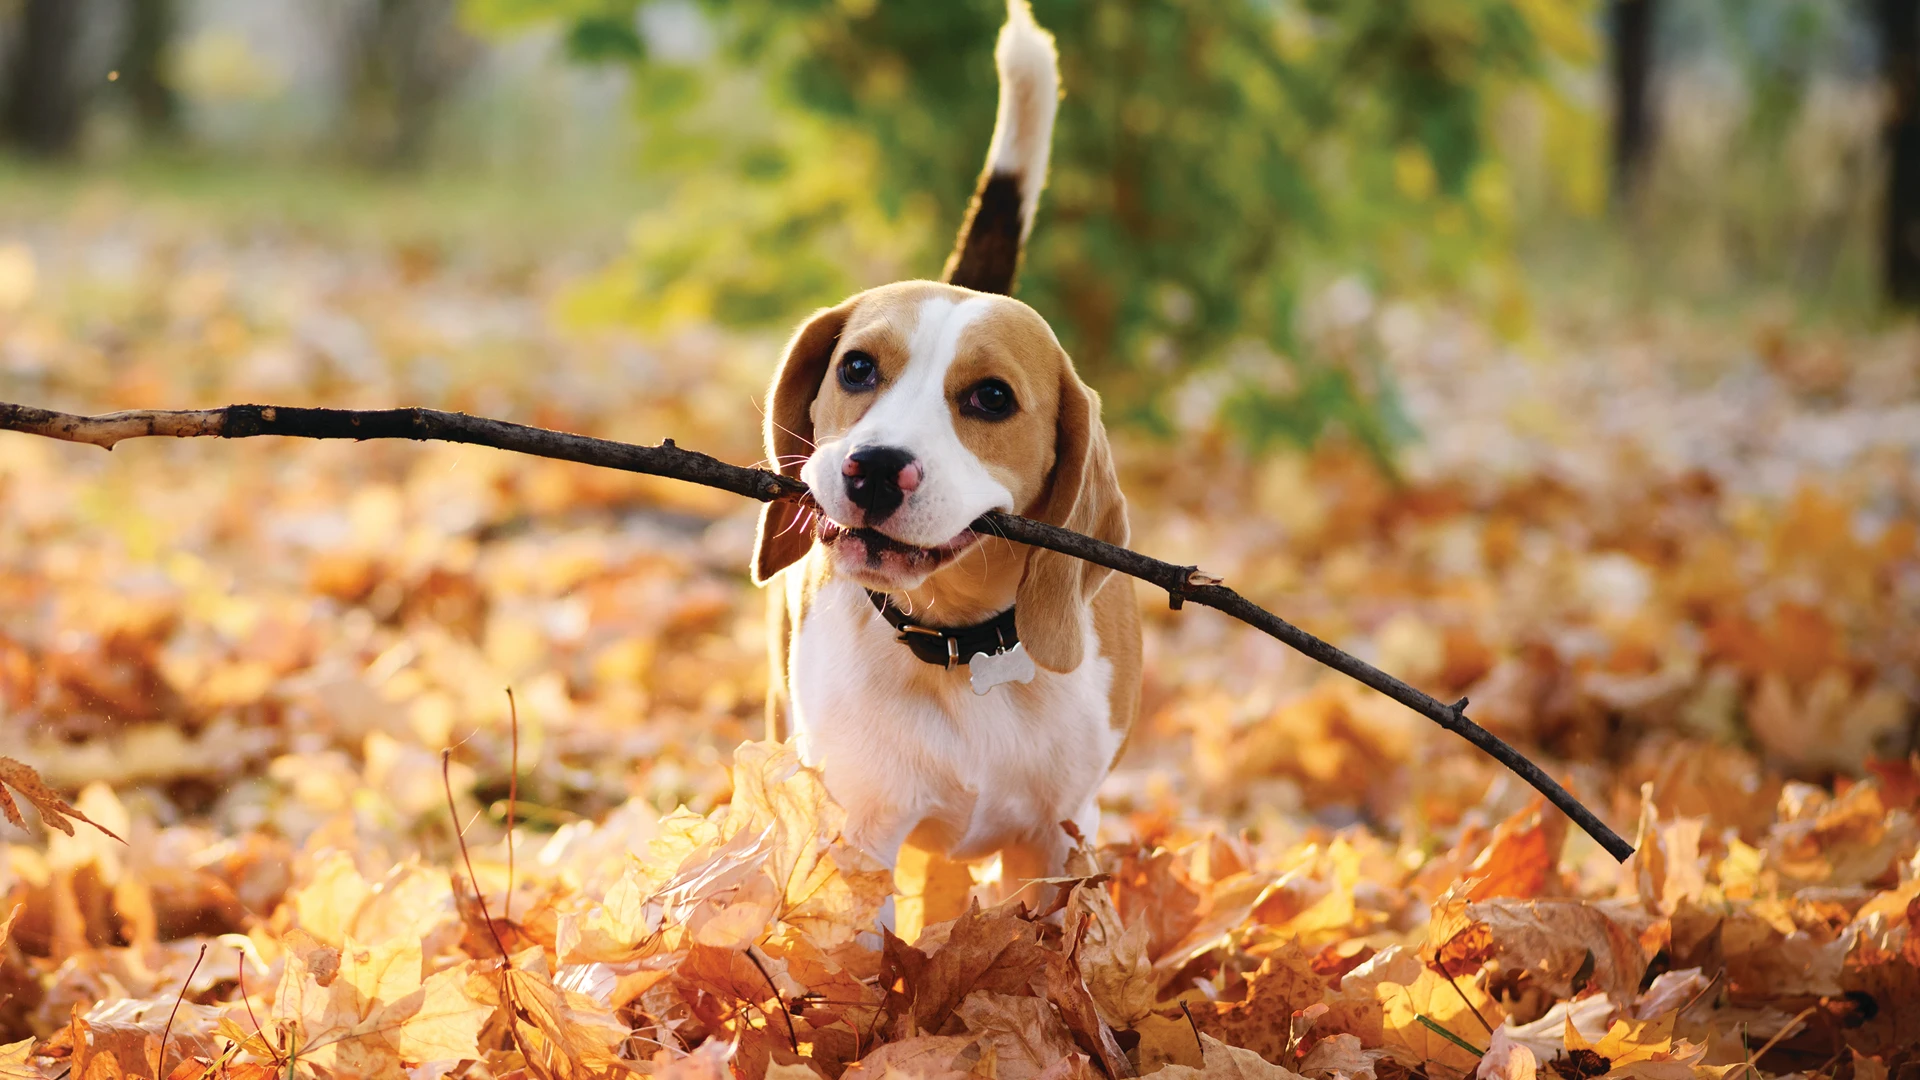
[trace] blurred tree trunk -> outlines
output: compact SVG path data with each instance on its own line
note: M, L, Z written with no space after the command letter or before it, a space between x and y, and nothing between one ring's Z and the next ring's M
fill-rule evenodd
M418 164L426 151L439 108L472 63L475 45L457 25L458 0L363 0L356 25L350 30L349 112L357 153L369 163L381 168L406 168Z
M84 92L75 73L84 18L83 0L25 0L7 81L4 115L0 117L0 133L8 143L39 156L57 156L69 152L77 141L83 112Z
M1658 0L1613 0L1611 11L1613 126L1613 194L1617 201L1629 200L1641 182L1650 159L1654 141L1653 118L1649 92L1654 61L1654 32L1658 10Z
M119 85L131 104L134 113L146 133L157 136L172 136L178 129L178 99L169 83L164 68L166 53L177 27L176 0L126 0L126 32L118 62Z
M1876 0L1885 77L1889 88L1886 130L1888 169L1883 239L1885 286L1888 299L1902 306L1920 305L1920 0Z

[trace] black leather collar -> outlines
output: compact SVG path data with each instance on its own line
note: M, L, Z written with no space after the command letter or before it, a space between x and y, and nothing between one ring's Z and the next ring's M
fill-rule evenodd
M975 653L996 654L1012 647L1019 642L1013 607L988 620L965 627L927 627L915 623L895 606L887 594L867 590L867 594L872 604L884 619L898 631L897 640L907 645L916 657L926 663L950 669L959 665L966 665Z

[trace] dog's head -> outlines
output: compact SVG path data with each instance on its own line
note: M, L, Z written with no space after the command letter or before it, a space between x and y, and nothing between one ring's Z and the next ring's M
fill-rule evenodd
M1124 546L1129 530L1095 395L1080 379L1047 323L1028 306L1010 298L929 282L904 282L870 290L814 315L796 332L774 379L766 410L766 446L775 466L806 481L822 513L810 529L792 503L770 503L761 518L752 576L761 584L801 557L816 540L824 545L837 571L876 591L916 589L983 540L968 527L990 509L1023 514ZM1073 670L1082 660L1088 603L1109 572L1071 557L1035 549L1022 560L1016 594L1018 631L1036 662L1052 671Z

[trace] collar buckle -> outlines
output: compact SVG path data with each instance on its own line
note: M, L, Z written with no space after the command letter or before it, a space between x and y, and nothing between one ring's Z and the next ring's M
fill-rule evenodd
M975 655L994 656L1002 655L1019 643L1019 636L1012 607L978 624L963 627L937 628L918 625L892 604L887 595L869 590L868 596L877 612L897 633L896 640L909 646L914 655L923 661L950 671L969 662L968 658Z

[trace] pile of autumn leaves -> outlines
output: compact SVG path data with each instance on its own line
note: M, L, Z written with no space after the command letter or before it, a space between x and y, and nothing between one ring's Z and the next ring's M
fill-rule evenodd
M157 943L159 909L246 885L276 853L228 850L171 880L132 881L104 836L55 837L42 866L24 866L18 845L0 985L11 998L35 984L39 1011L69 1010L50 1036L0 1046L0 1077L783 1077L1304 1077L1319 1080L1600 1078L1741 1080L1745 1069L1879 1080L1920 1059L1920 864L1911 804L1920 787L1912 768L1832 794L1794 784L1761 846L1706 835L1702 819L1662 820L1649 798L1639 828L1640 854L1618 877L1615 896L1568 896L1560 862L1566 823L1537 805L1429 864L1464 866L1464 878L1427 904L1382 877L1396 863L1409 886L1421 861L1359 831L1265 859L1246 841L1203 836L1176 847L1081 847L1061 882L926 928L911 944L875 928L890 898L936 908L956 897L894 897L895 875L839 838L845 815L788 747L750 742L736 754L732 801L707 816L682 811L661 820L650 843L598 873L591 857L621 846L611 824L569 826L508 864L505 849L480 848L450 873L409 860L372 875L339 831L310 840L286 898L246 932ZM86 949L107 918L130 945Z

